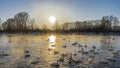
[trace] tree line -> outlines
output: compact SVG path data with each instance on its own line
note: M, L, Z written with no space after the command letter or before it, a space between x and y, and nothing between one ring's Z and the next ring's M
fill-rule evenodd
M120 32L120 23L117 17L113 16L114 15L108 16L104 16L100 19L96 20L82 21L70 22L66 22L62 24L61 25L59 21L56 21L52 28L52 29L47 28L47 25L45 24L41 25L41 30L40 28L36 26L35 21L35 19L30 19L30 17L28 13L26 12L19 12L21 13L17 13L14 17L15 18L10 18L3 22L2 21L0 18L0 31L3 32L35 32L48 33L52 32L61 33L74 33L78 32L76 33L87 32L94 32L98 33L103 32Z
M57 21L56 24L54 26L54 30L57 32L62 32L70 33L74 33L78 32L76 33L87 32L102 33L114 33L112 32L117 33L119 33L120 31L120 23L117 17L116 17L112 15L110 16L104 16L100 19L96 20L83 21L69 22L64 23L60 25L59 25Z
M2 21L0 18L0 31L3 32L28 32L32 31L37 30L37 28L35 24L35 20L34 19L30 19L29 14L26 12L19 12L21 13L17 13L14 17L15 18L10 18L3 22Z

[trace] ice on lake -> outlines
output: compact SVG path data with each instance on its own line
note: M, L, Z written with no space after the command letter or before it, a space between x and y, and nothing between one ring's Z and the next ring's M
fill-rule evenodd
M4 35L0 35L0 68L82 68L80 67L89 68L111 68L120 68L120 45L119 47L120 41L120 36L107 35L24 35L10 34L6 34ZM52 38L50 37L52 36Z

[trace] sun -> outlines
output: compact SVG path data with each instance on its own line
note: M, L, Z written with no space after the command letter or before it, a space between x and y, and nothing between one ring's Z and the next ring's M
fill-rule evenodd
M50 24L51 23L55 23L56 19L56 17L54 16L50 16L49 19Z

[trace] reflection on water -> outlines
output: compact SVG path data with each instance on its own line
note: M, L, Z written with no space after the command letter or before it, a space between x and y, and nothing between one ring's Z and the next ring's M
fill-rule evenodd
M115 56L120 52L120 48L119 43L120 45L119 39L120 41L120 36L113 36L95 35L35 35L37 36L31 35L1 35L0 38L0 68L29 68L26 66L29 66L33 68L40 68L38 67L45 68L50 68L49 66L53 63L57 61L60 66L66 68L70 68L66 66L74 66L79 60L79 66L82 64L83 66L85 65L86 67L84 68L87 68L95 65L100 63L101 65L102 61L104 64L106 61L108 62L108 58L110 59L115 57L119 58L116 60L120 59L120 57ZM120 65L120 63L116 61L117 64L115 65ZM107 67L108 65L109 67L109 63L108 63ZM104 67L100 67L98 68L102 68ZM73 65L69 64L72 63ZM112 63L110 63L110 64L114 64ZM22 66L24 67L19 67ZM71 67L74 68L76 67ZM94 67L97 68L99 67ZM103 61L104 59L104 63ZM81 61L82 63L80 63ZM77 67L79 68L81 67ZM112 66L111 68L113 68ZM113 59L112 60L113 62Z
M49 43L50 41L49 46L49 48L54 50L55 48L55 43L56 37L53 35L52 34L49 38Z
M53 35L52 34L49 38L49 39L51 43L55 43L56 37Z

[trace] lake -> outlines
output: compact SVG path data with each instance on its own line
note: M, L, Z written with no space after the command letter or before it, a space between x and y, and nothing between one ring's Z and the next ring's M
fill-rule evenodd
M119 68L120 66L120 36L116 35L49 35L29 35L9 34L4 34L0 35L0 68L59 68L81 68L79 67L90 68L111 68L109 67Z

